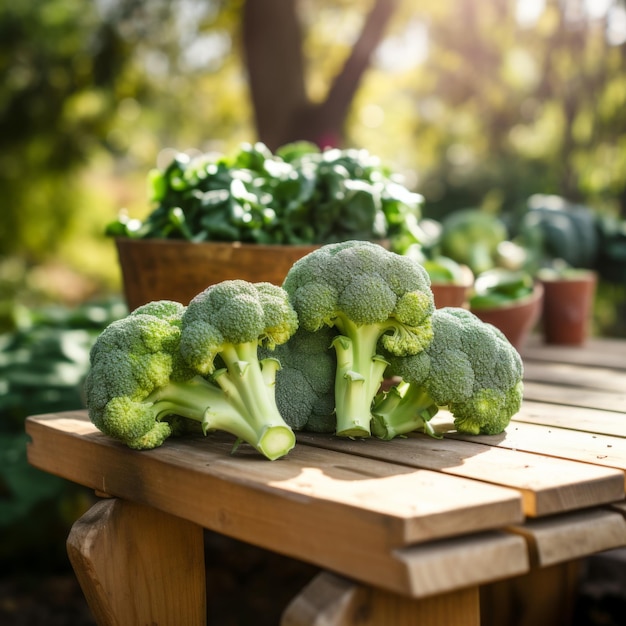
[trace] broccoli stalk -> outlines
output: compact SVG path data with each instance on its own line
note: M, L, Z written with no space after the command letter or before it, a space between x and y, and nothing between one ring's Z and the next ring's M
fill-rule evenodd
M385 393L381 392L376 398L372 410L373 417L372 424L372 433L377 437L383 440L390 440L414 431L421 430L432 437L440 438L430 423L430 419L440 410L426 389L417 385L411 385L401 380L397 385L393 386Z
M337 322L336 327L341 327L342 334L337 336L332 342L337 358L337 366L335 382L335 396L337 421L336 432L342 436L366 436L370 434L371 404L384 378L385 371L389 363L377 353L377 344L382 331L376 326L358 326L344 319L341 323Z
M158 388L145 398L145 403L153 403L152 409L156 421L160 421L168 416L177 415L200 423L204 434L210 431L224 431L236 436L238 442L243 441L247 442L269 459L273 460L285 454L285 447L293 446L294 440L292 431L281 424L272 424L257 417L271 414L273 407L263 408L257 400L260 398L265 399L265 386L273 384L278 362L272 359L266 359L263 364L263 371L261 375L252 375L251 368L245 368L244 377L244 387L247 391L247 398L241 398L238 390L232 383L225 368L218 370L213 374L211 382L199 376L183 382L170 381L166 386ZM254 406L255 411L250 411L249 406Z
M363 241L349 241L324 246L297 261L289 271L283 284L298 315L301 327L310 332L318 332L327 325L339 333L332 342L337 358L335 381L336 435L367 438L371 433L371 406L382 382L388 360L381 352L381 348L394 355L416 354L424 349L432 339L431 316L434 310L433 297L428 276L424 268L411 258L393 253L379 245Z
M276 404L275 385L279 362L272 358L259 358L259 347L270 350L287 341L297 330L297 316L290 304L286 292L279 287L268 283L251 283L241 280L231 280L212 285L192 299L182 317L180 351L187 365L195 372L204 376L210 376L240 413L245 416L245 429L239 428L238 435L272 460L284 455L295 445L295 435L282 417Z
M285 455L295 444L295 437L292 430L284 421L278 412L274 391L276 373L280 365L276 359L268 358L258 361L256 344L246 343L222 351L221 356L228 366L214 371L212 378L224 393L229 403L237 407L237 415L246 417L235 421L227 415L215 416L214 423L226 422L214 427L229 431L240 439L249 443L268 458L273 460Z

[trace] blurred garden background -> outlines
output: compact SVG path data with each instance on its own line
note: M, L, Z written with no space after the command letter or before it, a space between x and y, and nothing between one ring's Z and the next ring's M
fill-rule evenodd
M27 415L82 407L80 388L93 338L109 322L125 313L116 248L104 229L121 212L142 219L150 210L145 177L154 165L165 166L175 153L229 152L242 142L262 141L271 149L302 139L324 146L365 148L403 176L406 186L423 195L422 217L436 221L464 208L475 208L503 219L513 240L536 194L558 196L592 217L596 246L580 263L600 273L592 328L595 335L626 336L626 3L622 0L165 0L21 0L0 5L0 196L2 204L0 234L0 557L3 572L57 571L65 569L64 542L69 525L90 502L90 494L27 466L23 422ZM560 245L574 253L581 245L572 237Z

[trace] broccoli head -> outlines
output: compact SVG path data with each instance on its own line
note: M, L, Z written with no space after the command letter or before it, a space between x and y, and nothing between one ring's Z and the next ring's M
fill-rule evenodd
M279 458L293 446L293 433L279 425L277 438L272 438L271 417L266 431L259 426L260 418L251 418L239 395L225 392L221 386L201 375L183 359L180 348L185 307L179 303L168 301L156 301L140 307L124 318L109 325L96 340L90 354L91 365L85 381L85 390L88 412L93 423L104 433L120 440L133 449L150 449L161 445L169 436L192 430L194 424L200 425L204 433L213 430L226 431L249 443L270 459ZM283 442L283 447L271 444L277 441Z
M236 435L252 445L269 458L276 458L287 453L295 443L293 431L282 418L276 404L275 391L276 373L280 363L274 358L259 358L259 347L271 350L287 341L298 328L298 319L285 290L269 283L251 283L241 280L231 280L212 285L192 299L182 316L181 327L180 352L189 368L201 376L208 376L221 388L228 399L244 417L238 425Z
M276 376L276 401L281 414L287 423L295 430L305 430L315 432L335 432L335 413L334 386L336 366L336 357L331 345L336 331L329 327L324 327L316 332L310 332L300 327L287 343L277 346L273 354L281 364Z
M181 428L181 416L202 420L207 403L198 406L192 401L196 390L203 389L209 384L195 378L195 373L185 365L178 352L183 306L177 302L161 301L140 307L125 317L110 324L97 338L90 352L90 368L85 379L85 396L90 419L105 434L121 440L131 448L148 449L161 445L165 439ZM190 387L194 393L179 395L178 386Z
M337 333L333 341L337 362L335 380L336 434L346 436L370 436L371 405L382 381L388 362L381 354L381 347L391 354L399 356L417 354L428 346L433 337L431 321L434 305L428 274L420 264L408 257L391 252L379 245L364 241L349 241L324 246L297 261L289 271L283 284L298 315L300 326L310 332L315 332L326 326L336 329Z
M520 410L523 388L523 367L520 355L500 331L465 309L450 307L436 310L432 318L434 337L432 343L421 353L404 357L389 355L389 374L400 377L401 382L387 393L378 395L373 410L374 416L372 430L377 437L388 439L421 428L433 435L428 420L442 407L447 407L453 415L456 429L460 432L472 434L496 434L504 431L512 416Z

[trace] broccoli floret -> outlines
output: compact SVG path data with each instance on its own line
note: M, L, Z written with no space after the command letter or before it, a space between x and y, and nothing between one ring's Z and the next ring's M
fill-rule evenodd
M270 350L287 341L298 328L297 315L290 303L286 292L279 287L268 283L252 283L242 280L231 280L212 285L192 299L182 316L180 350L186 364L198 375L209 376L222 390L241 416L234 433L271 459L285 455L295 444L295 437L292 430L282 418L276 404L275 383L279 362L274 358L259 358L259 346Z
M420 264L408 257L391 252L379 245L364 241L347 241L324 246L297 261L286 275L283 287L289 294L302 328L314 333L326 325L339 331L332 344L336 352L337 364L335 380L336 435L362 437L370 435L371 405L383 379L388 362L381 354L380 345L393 355L417 354L432 341L431 315L435 311L429 276Z
M85 381L85 394L89 415L93 423L104 433L122 441L131 448L141 450L158 447L170 436L193 430L192 424L199 424L205 434L211 430L222 430L250 443L269 458L278 458L290 448L286 443L282 451L272 446L265 446L255 429L259 421L252 422L238 396L229 395L215 382L200 375L185 362L180 351L180 344L185 307L181 304L169 301L157 301L140 307L126 317L112 323L99 335L90 353L91 365ZM281 427L278 439L289 439Z
M496 327L482 322L478 317L464 309L451 307L436 310L432 318L434 339L424 352L412 356L402 357L390 356L388 374L400 377L401 382L387 393L378 395L373 410L372 433L385 440L422 428L429 434L435 434L428 421L442 407L447 407L453 415L456 429L460 432L471 434L496 434L504 431L512 416L520 410L523 388L523 367L520 355Z
M287 423L295 430L305 430L315 432L335 432L335 413L334 386L336 366L336 357L331 345L337 331L329 327L324 327L315 333L301 328L284 344L277 346L273 354L279 361L281 366L276 375L276 399L279 410Z

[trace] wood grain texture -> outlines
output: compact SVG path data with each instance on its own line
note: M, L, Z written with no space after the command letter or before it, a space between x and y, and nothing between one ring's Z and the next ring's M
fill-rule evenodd
M525 400L520 410L514 417L514 421L532 423L558 427L573 430L582 431L588 433L610 435L620 437L626 437L626 416L618 412L596 409L544 403Z
M439 626L446 624L457 626L480 626L479 596L478 589L473 587L427 599L417 600L382 591L378 589L363 586L329 572L322 572L303 590L285 610L280 626L366 626L381 626L385 625L402 626Z
M607 367L626 371L626 350L623 342L607 338L591 338L582 346L545 345L538 335L532 335L522 349L521 354L526 364L532 361L543 361L555 363L580 364L589 367Z
M389 461L500 485L518 490L522 494L525 514L533 517L547 515L615 501L623 497L624 481L622 472L609 468L574 462L562 459L484 445L484 440L495 441L508 437L508 433L475 441L472 437L462 440L447 438L437 440L421 434L414 434L389 441L376 440L356 441L325 435L298 432L298 443L340 451L375 459Z
M626 546L626 521L620 513L608 510L590 510L538 520L531 520L522 526L514 526L511 530L525 537L529 545L532 567L545 567L564 562L573 561L588 555L620 547Z
M158 509L238 539L370 582L386 585L390 590L414 594L405 564L394 557L393 548L510 525L523 520L521 496L517 491L444 474L298 445L286 459L270 462L242 446L231 456L232 438L214 437L171 440L159 449L143 452L130 450L100 433L87 423L84 411L64 414L29 418L27 428L33 442L28 447L29 461L35 466L87 486ZM441 494L455 494L452 499Z
M524 380L533 381L578 388L593 389L600 391L624 393L624 371L602 367L591 368L580 365L568 363L558 363L534 362L524 362Z
M558 404L574 407L580 407L592 409L599 409L623 413L626 406L626 390L622 392L591 389L578 386L558 386L554 384L530 381L524 381L524 398L530 400Z
M506 436L499 437L487 436L469 436L453 433L445 436L452 438L471 441L512 450L529 452L546 456L584 462L594 465L626 471L626 438L617 437L552 426L519 422L514 419L506 429ZM451 420L442 415L435 418L438 429L447 430L452 429Z
M184 624L190 626L200 626L206 623L206 607L203 532L201 527L176 517L135 503L112 499L99 502L74 524L67 541L68 555L89 606L99 626L127 626L131 624Z

